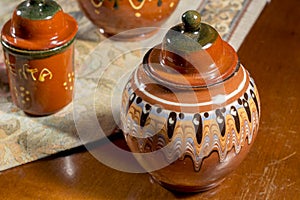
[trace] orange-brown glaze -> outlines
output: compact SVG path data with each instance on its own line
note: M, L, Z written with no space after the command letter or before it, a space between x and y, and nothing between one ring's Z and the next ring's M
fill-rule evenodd
M77 0L81 9L90 20L97 26L103 30L105 35L110 36L126 31L133 29L145 27L160 27L175 10L180 0L164 0L160 6L156 0L144 0L141 2L137 0L123 0L121 1L117 0L117 5L115 1L110 1L106 0L102 1L90 0ZM147 30L141 30L127 35L128 38L136 37L153 32L154 29Z

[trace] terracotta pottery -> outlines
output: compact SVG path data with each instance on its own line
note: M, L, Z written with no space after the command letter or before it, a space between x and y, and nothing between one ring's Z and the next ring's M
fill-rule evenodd
M126 39L130 40L134 39L145 38L152 35L155 32L153 28L151 29L142 29L136 30L132 32L123 33L124 31L128 31L128 30L146 27L160 27L168 18L176 8L178 4L179 0L110 0L77 0L81 9L85 14L96 26L100 28L100 32L107 36L111 36L122 32L123 34L113 37L115 39Z
M8 80L6 70L5 63L0 63L0 83L8 83Z
M61 8L55 1L49 0L28 0L18 5L13 14L11 19L3 26L1 38L1 42L3 46L4 54L12 99L15 104L26 113L33 115L46 115L54 113L58 111L67 105L72 101L74 78L74 47L73 42L78 28L77 23L74 18L63 12Z
M132 152L145 154L156 153L157 155L149 159L142 159L138 158L138 162L150 173L153 179L168 189L183 192L197 192L210 189L218 185L224 180L225 176L231 172L242 162L252 145L258 131L260 112L260 100L254 81L244 67L239 62L236 52L229 44L222 40L216 30L210 26L201 22L201 17L197 11L187 11L182 17L183 23L171 28L166 35L162 43L149 50L145 56L142 63L133 73L123 92L121 115L122 128L126 141ZM167 165L161 164L165 162L170 163Z

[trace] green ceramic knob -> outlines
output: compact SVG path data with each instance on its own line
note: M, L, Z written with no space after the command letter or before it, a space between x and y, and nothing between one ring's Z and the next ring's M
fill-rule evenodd
M164 39L163 48L169 51L174 52L180 51L181 52L187 54L205 49L213 44L217 39L219 35L215 29L209 25L201 22L201 16L199 12L195 10L189 10L184 13L181 17L182 23L175 26L170 29L167 33Z
M44 4L45 2L45 0L29 0L30 4Z
M45 20L49 19L53 16L59 11L61 10L61 8L55 1L51 0L27 0L20 4L17 8L17 14L22 17L25 18L32 20Z
M182 21L187 32L188 31L196 31L200 29L201 25L201 17L200 13L194 10L190 10L186 12L182 15Z

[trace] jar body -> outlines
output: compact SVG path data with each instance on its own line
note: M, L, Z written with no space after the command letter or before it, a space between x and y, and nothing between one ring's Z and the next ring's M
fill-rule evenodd
M67 105L72 101L74 82L74 46L73 41L63 47L56 49L53 53L52 50L40 51L38 54L37 51L26 51L18 50L3 46L4 56L6 65L10 88L12 99L15 105L16 105L27 114L40 116L52 114L58 111Z
M247 154L257 134L259 123L260 102L258 92L254 82L242 65L239 65L232 77L218 84L205 88L200 88L192 90L172 89L155 82L145 73L141 65L133 74L124 91L123 96L121 116L122 126L127 143L133 153L146 153L158 151L163 159L169 160L171 164L150 172L153 179L168 189L183 192L193 192L204 191L214 187L221 183L227 175L239 165ZM139 162L147 171L154 163L139 160ZM158 150L165 148L164 154Z
M146 27L160 27L168 18L172 14L176 8L178 4L179 0L170 0L162 1L155 0L151 1L147 0L140 1L136 0L124 0L120 1L118 0L110 1L106 0L102 1L96 0L77 0L80 7L83 12L96 26L100 28L102 33L107 36L111 36L128 30ZM132 39L141 37L143 38L149 36L153 34L154 30L153 28L149 29L145 28L145 29L136 30L133 32L122 33L119 39Z

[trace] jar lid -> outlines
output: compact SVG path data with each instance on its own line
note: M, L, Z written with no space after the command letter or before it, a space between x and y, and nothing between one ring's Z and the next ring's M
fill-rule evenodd
M196 11L191 10L186 12L182 16L182 23L173 27L169 30L164 38L162 43L150 51L144 58L144 67L149 76L166 85L178 88L188 88L207 87L221 82L232 76L239 66L238 58L236 52L229 44L222 40L217 31L211 26L201 22L201 15Z
M37 50L46 50L55 48L64 45L69 42L73 40L77 32L78 28L76 20L68 14L64 13L62 9L55 1L51 0L28 0L19 4L13 13L12 18L3 26L2 33L2 42L8 46L24 50L32 51Z

